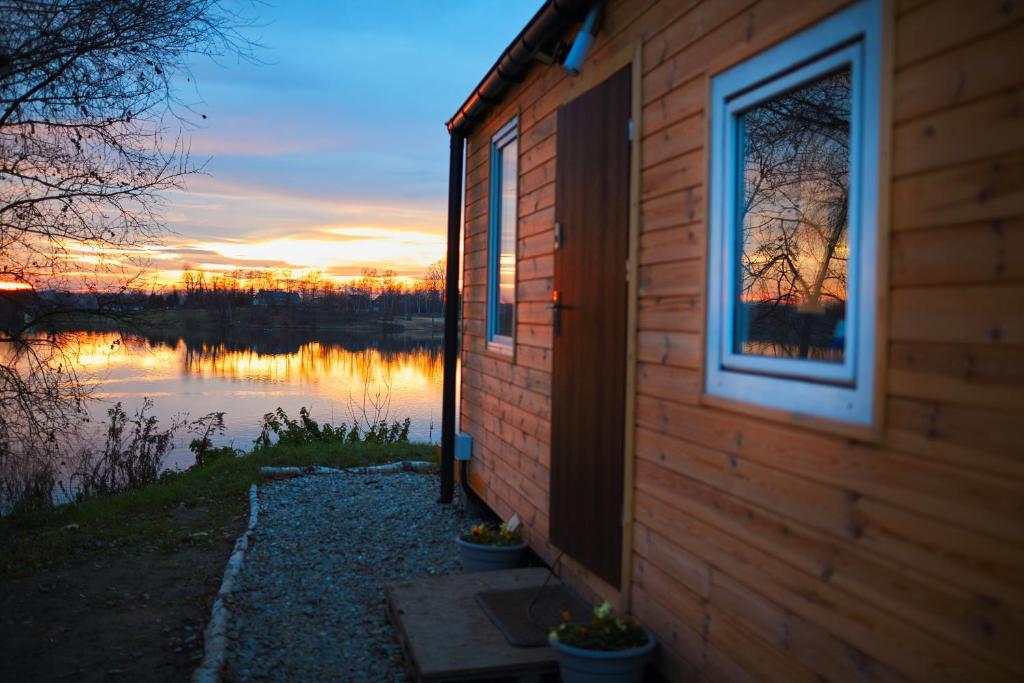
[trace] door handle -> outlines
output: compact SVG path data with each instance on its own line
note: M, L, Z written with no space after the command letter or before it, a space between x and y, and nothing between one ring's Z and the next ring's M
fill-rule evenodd
M553 336L560 336L561 328L561 311L566 307L561 303L559 290L555 289L552 293L552 301L544 307L547 309L552 310L552 316Z

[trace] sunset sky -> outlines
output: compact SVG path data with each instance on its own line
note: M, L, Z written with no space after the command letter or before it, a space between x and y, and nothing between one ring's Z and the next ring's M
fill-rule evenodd
M245 6L261 25L250 34L266 47L258 52L263 64L195 62L196 85L184 82L178 96L208 118L191 133L191 154L195 160L209 159L205 175L189 179L187 192L173 194L165 217L173 233L151 261L161 282L177 281L184 262L207 269L264 268L316 269L341 278L358 275L363 267L391 268L408 277L420 277L428 264L444 256L448 139L443 124L538 7L540 0L390 0L386 2L303 1Z

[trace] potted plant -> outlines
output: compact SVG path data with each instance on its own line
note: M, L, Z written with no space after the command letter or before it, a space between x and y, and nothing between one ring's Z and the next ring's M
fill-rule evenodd
M631 619L614 614L610 604L606 602L596 608L589 622L571 622L571 614L563 613L564 622L549 633L549 643L558 653L561 676L564 683L640 683L643 679L645 666L657 643L651 633Z
M472 527L469 532L455 539L459 547L464 570L468 572L489 571L516 568L522 565L524 553L527 546L523 539L521 528L515 516L508 522L503 522L500 526L484 523Z

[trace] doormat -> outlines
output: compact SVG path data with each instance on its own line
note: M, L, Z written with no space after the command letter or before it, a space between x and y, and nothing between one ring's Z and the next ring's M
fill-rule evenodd
M549 631L564 621L562 613L568 610L573 620L582 620L587 618L591 611L588 605L570 592L564 585L557 584L519 589L482 591L474 596L483 610L513 646L528 648L547 646Z

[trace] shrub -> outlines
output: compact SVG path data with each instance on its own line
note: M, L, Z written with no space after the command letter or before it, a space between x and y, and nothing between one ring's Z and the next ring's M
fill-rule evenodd
M214 449L212 439L214 435L223 434L225 429L224 418L225 412L212 412L190 423L188 427L189 432L198 435L189 443L189 449L195 454L195 465L201 466L215 456L220 454L226 449ZM234 452L229 447L225 450Z
M298 421L293 419L279 406L275 411L264 415L260 434L254 442L255 450L269 448L273 443L276 436L276 443L283 445L302 445L314 443L361 443L387 445L409 442L409 432L412 421L408 418L401 422L393 420L389 425L385 419L371 424L363 433L358 423L348 426L344 423L334 426L328 423L322 425L310 417L309 410L305 407L300 408Z
M57 474L50 458L40 458L36 460L18 458L4 441L0 441L0 517L11 512L25 511L48 507L53 504L53 495L57 480ZM26 467L25 460L29 460Z
M196 454L196 462L200 465L227 449L213 449L211 436L224 431L224 413L211 413L187 424L184 416L174 417L164 430L156 417L146 414L153 408L153 401L146 397L134 416L129 417L120 402L108 410L105 448L99 453L87 448L78 453L70 478L72 493L69 498L81 500L94 496L103 496L141 488L171 475L164 468L164 461L174 446L174 435L182 427L198 435L188 447Z
M98 454L89 449L84 450L79 454L77 466L71 476L75 499L79 500L96 495L108 495L145 486L158 480L166 456L173 446L173 435L182 425L181 420L174 420L167 429L161 429L157 417L145 414L153 407L153 401L146 397L133 417L129 417L120 402L108 410L108 423L104 450Z

